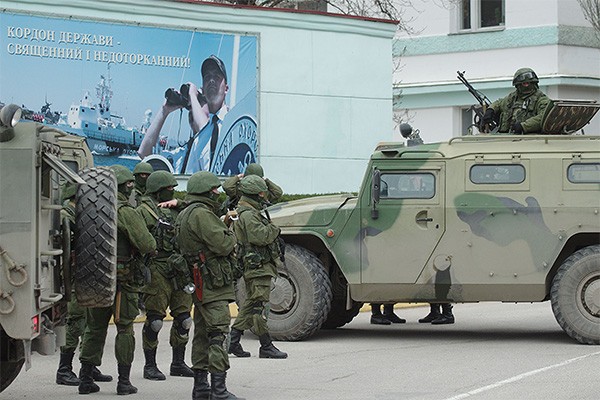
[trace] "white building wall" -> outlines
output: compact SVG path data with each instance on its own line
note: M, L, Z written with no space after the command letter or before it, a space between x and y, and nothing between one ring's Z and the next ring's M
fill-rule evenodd
M525 66L533 68L540 78L540 88L552 98L600 100L600 41L593 31L576 0L505 0L505 26L485 29L474 33L464 32L457 33L458 11L454 3L433 1L415 2L415 9L407 9L405 14L416 34L397 33L394 54L399 57L401 68L394 74L395 94L394 112L406 113L413 128L420 129L422 138L427 142L442 140L463 134L460 109L474 104L475 100L456 78L456 70L464 71L468 80L492 101L506 95L513 90L511 83L514 71ZM585 129L587 134L600 134L600 116L596 116Z

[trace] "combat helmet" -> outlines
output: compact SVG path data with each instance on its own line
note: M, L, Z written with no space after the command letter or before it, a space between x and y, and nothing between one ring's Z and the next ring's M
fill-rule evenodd
M134 181L136 179L135 178L131 171L127 168L121 165L112 165L110 168L115 174L117 180L117 184L120 185L130 181Z
M251 175L255 175L260 177L263 178L264 176L264 172L263 167L256 163L250 163L246 168L245 172L245 176Z
M188 181L187 186L187 190L189 194L202 194L210 191L221 186L221 182L213 173L206 171L201 171L193 174Z
M268 188L263 178L256 175L249 175L242 178L239 184L239 189L243 194L250 195L255 195L259 193L268 191Z
M154 172L153 168L150 163L144 162L140 162L134 166L133 175L142 174L151 174Z
M146 185L146 193L155 193L162 189L173 186L177 186L178 184L174 176L170 172L166 171L159 170L151 173L147 180Z
M512 83L514 87L519 84L527 82L530 83L538 83L539 80L535 72L530 68L520 68L515 72Z

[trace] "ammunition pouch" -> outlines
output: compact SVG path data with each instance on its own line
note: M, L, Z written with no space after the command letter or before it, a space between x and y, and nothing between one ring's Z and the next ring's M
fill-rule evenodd
M205 263L201 265L201 271L205 286L210 290L217 289L228 285L232 283L234 279L232 269L232 262L229 258L223 257L216 257L214 258L207 259Z
M177 290L182 290L189 284L194 281L193 280L190 269L188 265L188 262L184 256L178 253L172 253L167 260L166 265L163 269L167 270L169 274L162 274L166 278L171 280L176 291Z

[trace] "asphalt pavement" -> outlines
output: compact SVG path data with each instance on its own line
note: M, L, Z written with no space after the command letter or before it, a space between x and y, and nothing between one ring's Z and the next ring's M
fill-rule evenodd
M361 312L350 324L335 330L320 331L310 339L300 342L276 342L276 346L290 354L286 360L258 359L258 339L250 333L241 338L244 348L252 353L252 357L243 359L232 357L227 382L228 389L238 396L251 400L360 400L365 399L388 400L412 399L419 400L564 400L596 400L600 398L600 346L581 345L566 335L555 321L550 303L514 304L491 303L455 305L456 324L450 325L419 324L417 320L427 314L428 307L401 308L395 311L408 322L389 326L370 325L370 312ZM45 356L33 354L31 369L20 374L12 385L0 394L0 400L45 399L81 399L76 387L58 386L54 382L59 355ZM136 324L137 349L131 379L139 390L130 400L163 399L190 399L194 379L168 376L166 381L158 382L143 380L142 373L144 360L141 345L141 324ZM161 370L168 374L171 352L168 342L170 323L166 323L160 334L158 361ZM116 364L113 352L115 329L111 325L101 371L116 376ZM83 397L91 400L117 398L115 381L100 384L101 392Z

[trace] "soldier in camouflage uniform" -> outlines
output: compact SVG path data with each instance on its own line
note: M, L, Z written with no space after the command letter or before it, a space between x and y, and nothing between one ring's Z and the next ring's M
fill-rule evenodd
M78 386L80 382L77 376L72 369L72 362L74 357L74 353L84 332L86 319L86 309L79 305L73 289L67 309L66 343L61 348L59 367L56 376L56 383L71 386ZM75 199L77 187L74 183L66 183L62 192L62 201L61 220L68 219L71 233L71 241L75 236L75 213L76 204ZM112 380L112 376L102 374L95 365L92 372L94 381L107 382ZM69 267L74 267L74 263ZM71 277L74 273L73 269Z
M483 123L488 124L499 119L499 127L498 132L503 133L519 134L540 133L543 115L550 100L544 93L539 90L538 85L539 80L535 72L529 68L521 68L515 72L512 84L517 88L507 96L494 102L486 111L483 118Z
M143 346L145 358L144 378L152 380L166 380L165 376L158 368L156 362L156 355L158 343L158 335L163 323L168 307L173 318L170 334L170 343L172 347L173 357L170 369L170 375L192 377L194 372L184 362L185 349L189 338L189 331L193 322L190 313L192 305L192 298L190 294L183 291L183 287L177 287L177 275L183 273L189 276L189 270L179 271L168 261L170 256L176 253L175 232L175 221L179 211L175 208L159 207L159 203L166 202L173 199L174 191L177 181L171 173L166 171L155 171L149 177L146 184L146 195L142 197L142 201L137 210L143 217L148 229L153 235L157 243L157 255L150 260L151 282L144 289L143 299L146 309L146 319L143 330Z
M273 344L267 327L269 297L271 289L271 281L278 276L277 265L280 261L279 236L281 230L262 214L268 191L267 183L261 177L253 175L243 177L238 188L241 194L237 210L239 220L233 225L238 241L238 258L243 265L247 296L232 327L229 352L239 357L249 357L250 353L243 350L240 340L244 330L254 328L254 332L259 336L260 343L259 358L286 358L287 354L277 349Z
M239 398L226 390L226 372L230 367L225 341L229 328L230 316L228 304L235 300L233 270L235 266L234 251L236 240L234 234L217 215L220 205L217 200L220 181L213 173L203 171L192 174L187 185L188 193L185 200L188 205L179 215L176 222L179 247L193 273L196 291L192 296L195 307L194 318L194 334L192 348L192 357L194 376L193 400L218 399L234 400ZM209 371L211 375L210 388L207 379Z
M136 164L133 171L133 174L135 178L134 195L135 201L135 205L138 206L140 205L142 196L145 194L146 188L146 183L149 176L154 171L152 166L146 162L141 162Z
M87 309L87 323L80 353L81 370L80 375L79 394L86 394L100 391L98 386L93 381L92 373L93 367L101 365L102 358L109 321L114 315L114 321L117 331L115 342L115 354L118 364L118 375L117 394L122 395L134 394L138 390L130 383L130 371L134 356L135 343L133 323L139 312L138 305L138 293L144 282L143 265L140 258L145 255L156 253L156 241L146 227L143 219L130 204L128 200L133 188L134 177L128 169L117 164L111 167L116 176L118 185L117 208L117 292L113 306Z
M239 192L238 187L241 179L245 176L256 175L264 179L268 189L268 197L265 199L270 202L277 201L283 194L282 189L268 178L264 178L264 170L258 163L252 163L247 166L244 174L239 174L231 177L224 181L223 188L228 197L225 204L227 208L231 209L235 208L241 195Z

